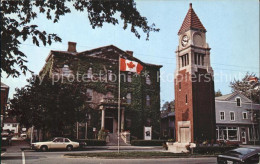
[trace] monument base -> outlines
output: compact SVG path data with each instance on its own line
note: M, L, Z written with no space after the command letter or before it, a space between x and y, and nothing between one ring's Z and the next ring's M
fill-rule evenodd
M173 142L168 142L166 143L168 147L168 151L174 153L187 153L190 151L187 149L188 145L191 149L192 148L196 147L196 144L192 143L183 143L177 142L171 143Z

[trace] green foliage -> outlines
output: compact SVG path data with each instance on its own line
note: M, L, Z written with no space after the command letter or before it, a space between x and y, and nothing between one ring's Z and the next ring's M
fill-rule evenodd
M118 13L124 24L123 29L126 29L129 25L131 28L131 32L135 34L136 37L140 38L140 35L136 28L140 28L147 35L146 39L148 40L150 32L157 32L159 31L154 24L148 25L147 18L141 16L136 7L136 3L132 0L108 1L99 1L95 0L85 1L74 1L70 0L62 1L14 1L9 0L5 1L1 1L1 13L2 17L1 26L1 71L6 72L8 76L18 77L20 75L20 71L25 74L28 70L27 66L25 65L26 61L26 55L20 49L21 41L26 41L28 38L32 40L32 43L38 46L42 43L45 47L47 43L49 46L54 42L61 42L61 38L56 34L48 33L45 31L39 30L38 26L31 24L32 20L36 19L39 13L45 15L47 19L56 24L60 19L60 16L63 16L71 12L70 6L71 7L78 11L88 13L88 18L93 28L102 27L104 23L110 23L114 25L119 24L117 16ZM16 68L19 67L19 70Z
M131 143L132 146L164 146L162 145L166 143L166 140L132 140Z
M203 154L218 154L223 153L227 151L231 150L238 147L235 146L198 146L194 148L193 151L194 153Z
M98 140L106 140L107 135L108 135L106 131L102 128L98 133Z
M11 104L11 115L16 116L19 122L27 128L33 125L37 128L45 130L49 132L53 136L61 136L65 127L70 127L75 124L76 121L84 120L86 110L82 108L84 101L84 93L82 93L82 88L81 84L77 83L54 83L49 79L44 79L41 83L41 79L37 76L33 76L33 77L27 80L29 84L24 87L20 89L16 89L16 93L14 94L14 98L10 100Z
M86 139L88 140L76 140L76 142L85 142L86 144L86 146L106 146L106 141L104 140L90 139Z
M215 91L215 97L217 97L222 96L222 94L220 90L219 89L216 93Z
M167 110L172 112L175 111L175 100L169 102L167 101L165 102L162 107L162 110Z
M259 87L260 85L258 80L258 82L250 83L248 80L249 77L255 77L255 74L253 73L247 73L243 78L242 80L238 80L234 79L235 80L230 83L230 87L232 88L232 92L237 91L241 92L244 95L248 98L252 100L252 101L256 103L260 103L260 89L254 89L254 86L258 84Z

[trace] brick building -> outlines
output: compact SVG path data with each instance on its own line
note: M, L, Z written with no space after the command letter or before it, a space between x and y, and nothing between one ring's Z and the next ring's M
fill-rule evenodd
M186 16L178 33L179 39L179 44L176 51L176 60L177 66L175 72L175 78L174 82L175 92L175 113L176 119L175 123L176 127L176 142L187 143L208 140L215 140L215 129L216 125L215 116L215 111L214 90L213 71L210 62L210 48L206 41L206 30L190 4L190 7Z
M118 122L120 125L120 131L130 131L131 135L141 139L143 138L143 130L144 126L152 126L154 139L160 136L160 82L159 75L161 66L152 64L145 63L134 57L133 52L131 51L124 51L112 45L107 46L81 52L76 52L76 43L72 42L68 42L68 51L51 51L46 60L45 64L40 72L40 76L45 76L51 78L78 76L86 86L85 91L87 93L86 106L92 109L85 109L91 112L89 112L86 117L87 122L81 122L78 124L79 128L79 134L78 138L86 138L85 134L85 129L88 129L88 138L92 138L93 129L99 130L103 128L107 130L112 134L116 134L118 130ZM117 118L118 94L118 63L119 55L123 58L138 62L143 66L143 70L140 75L129 72L121 72L121 117L119 122Z

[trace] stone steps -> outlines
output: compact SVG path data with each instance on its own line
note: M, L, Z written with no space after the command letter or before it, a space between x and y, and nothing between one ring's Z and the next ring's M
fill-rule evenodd
M109 137L109 143L108 141L107 146L117 146L118 144L118 135L114 133L112 133L108 135ZM126 144L122 138L120 136L119 141L120 146L130 146L130 144Z

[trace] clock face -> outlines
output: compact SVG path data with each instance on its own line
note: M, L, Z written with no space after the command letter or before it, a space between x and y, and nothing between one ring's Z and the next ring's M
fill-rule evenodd
M184 48L188 43L189 39L187 35L183 36L181 43Z
M203 46L203 40L201 35L199 34L195 34L193 38L194 45L199 46Z

